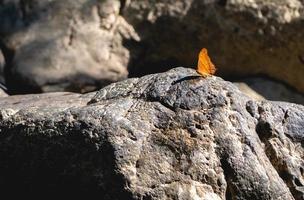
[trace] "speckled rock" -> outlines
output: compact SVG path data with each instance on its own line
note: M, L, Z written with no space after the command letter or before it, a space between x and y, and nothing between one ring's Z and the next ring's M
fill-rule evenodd
M300 105L265 101L255 101L242 93L233 84L214 76L203 78L198 75L194 69L176 68L165 73L150 75L139 78L135 78L112 84L95 93L89 93L84 95L68 93L53 93L37 95L11 96L0 100L0 160L0 187L5 191L24 191L23 195L35 193L74 196L84 195L88 197L95 194L101 199L178 199L182 200L201 199L267 199L298 200L303 199L303 153L304 107Z

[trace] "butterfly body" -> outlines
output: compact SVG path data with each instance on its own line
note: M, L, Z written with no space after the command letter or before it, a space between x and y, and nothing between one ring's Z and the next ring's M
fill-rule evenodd
M200 51L199 55L197 68L197 72L204 77L206 77L214 74L216 70L215 66L211 61L210 56L209 58L207 50L208 49L204 48Z

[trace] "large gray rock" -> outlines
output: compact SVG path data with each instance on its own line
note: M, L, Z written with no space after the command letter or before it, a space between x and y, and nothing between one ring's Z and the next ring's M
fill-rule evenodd
M133 0L104 0L100 1L92 0L21 0L5 0L0 2L0 35L4 37L6 47L13 52L13 56L8 58L8 75L9 87L16 92L74 91L81 92L86 92L127 77L127 66L132 77L153 72L159 72L175 66L196 66L197 54L202 47L207 47L214 62L218 68L218 74L229 79L261 74L283 81L300 91L304 93L304 82L302 76L304 72L304 43L303 20L304 16L303 1L297 0L158 0L151 1Z
M212 58L218 69L217 74L230 79L259 74L263 74L289 84L298 90L304 93L304 33L303 29L304 23L304 2L300 0L187 0L161 0L153 1L131 0L125 4L122 15L135 29L141 38L140 45L129 45L136 48L130 49L133 57L130 74L135 75L159 71L172 66L196 66L198 52L203 47L207 47ZM155 69L155 65L164 67Z
M39 95L11 96L0 100L0 161L0 187L4 191L23 191L33 194L65 194L70 196L84 194L88 196L95 194L101 199L263 199L299 200L304 198L303 177L304 106L294 104L265 101L254 101L239 91L233 84L214 76L202 78L193 69L177 68L165 73L130 79L110 85L97 92L83 95L68 93L52 93Z
M123 39L138 39L132 27L119 15L120 7L120 0L105 0L101 1L83 0L54 0L24 1L8 0L0 2L0 34L4 35L6 48L14 52L7 70L9 72L7 80L10 90L15 93L26 92L75 91L82 92L91 91L97 88L122 79L126 78L128 74L127 68L127 64L129 60L129 51L122 44Z

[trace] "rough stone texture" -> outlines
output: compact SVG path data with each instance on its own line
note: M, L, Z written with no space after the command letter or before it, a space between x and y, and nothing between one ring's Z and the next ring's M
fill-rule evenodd
M127 77L127 66L131 77L161 71L178 66L196 66L197 54L202 47L207 47L214 62L218 68L218 75L230 79L259 74L263 74L284 82L304 93L304 82L302 76L304 72L304 43L303 20L304 16L303 1L297 0L153 0L146 1L140 0L35 0L5 0L0 2L0 34L3 38L8 63L6 73L9 84L9 89L17 93L56 91L69 91L86 92Z
M264 97L265 99L275 101L283 101L295 103L304 105L304 95L301 94L286 85L285 85L280 82L272 80L266 78L256 77L250 77L252 78L241 79L242 83L239 83L238 86L241 91L246 93L246 88L250 95L250 90L254 91L253 92L252 94L256 93L257 94ZM243 85L245 84L246 86Z
M205 78L199 77L195 70L183 68L176 68L165 73L130 79L110 85L97 92L83 95L68 93L54 93L38 95L12 96L0 100L0 187L4 191L23 191L31 193L81 195L97 195L101 199L178 199L182 200L199 199L279 199L286 200L293 199L300 200L304 198L303 175L304 107L300 105L266 101L254 101L242 93L232 84L214 76Z
M87 0L41 0L37 1L29 0L20 1L14 0L6 0L0 2L0 34L4 36L6 49L12 52L8 69L7 80L9 88L12 92L18 93L60 91L71 91L86 92L119 80L128 77L127 66L129 58L129 51L122 46L122 39L137 39L137 36L131 26L119 15L120 5L120 0L102 0L97 1Z
M304 93L304 34L303 30L304 22L304 2L299 0L181 0L160 0L152 1L131 0L126 3L122 13L124 17L135 29L141 38L141 42L129 44L133 57L131 75L136 75L159 71L172 66L196 66L198 52L203 47L207 47L212 58L218 69L218 75L229 79L257 74L263 74L289 84L298 90Z

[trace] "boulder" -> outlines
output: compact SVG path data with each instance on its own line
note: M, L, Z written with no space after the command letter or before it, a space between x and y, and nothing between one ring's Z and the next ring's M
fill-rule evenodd
M304 2L299 0L223 0L219 1L211 0L165 0L149 1L133 0L127 1L122 10L122 15L134 28L141 38L140 43L135 42L129 43L132 59L130 67L130 75L133 76L162 71L171 66L196 66L198 52L203 47L207 47L213 61L218 69L217 74L226 79L232 79L257 75L264 75L286 83L299 91L304 93L304 81L303 77L304 71L304 34L302 30L304 25Z
M200 77L195 70L184 68L176 68L167 72L135 78L112 84L95 93L82 94L64 93L51 93L35 95L11 96L0 99L0 188L11 195L16 191L24 196L33 195L84 196L96 195L101 199L208 199L270 199L299 200L304 198L303 175L304 107L296 104L266 101L256 101L242 93L233 84L215 76Z
M129 51L122 44L122 39L138 39L136 34L131 26L119 15L120 9L120 0L114 0L93 1L89 0L54 0L24 1L8 0L0 3L0 32L5 38L5 47L12 52L8 68L7 83L9 88L12 93L48 92L53 91L70 91L85 92L90 91L116 81L126 78L128 74L127 65L129 58Z
M83 0L51 0L30 1L6 0L0 2L0 34L4 39L5 46L12 54L8 59L7 79L10 90L14 93L22 93L60 91L68 91L87 92L127 77L129 71L130 77L164 71L175 66L196 66L197 54L202 47L207 47L212 58L218 69L217 74L229 80L256 75L264 75L286 83L300 92L304 92L304 82L302 78L304 71L304 34L302 30L303 25L304 11L303 1L297 0L223 0L219 1L203 0L161 0L153 1L131 0L105 0L101 1Z

